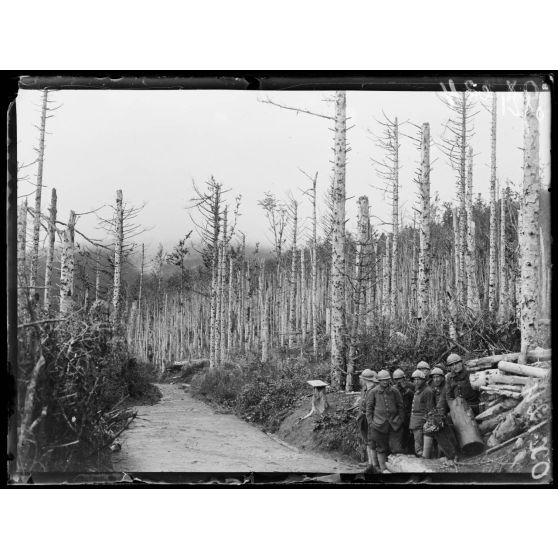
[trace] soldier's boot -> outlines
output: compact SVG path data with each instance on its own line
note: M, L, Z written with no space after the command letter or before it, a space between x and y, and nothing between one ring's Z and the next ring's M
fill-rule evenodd
M377 455L379 463L379 465L381 473L390 473L386 466L386 454L384 453L378 453Z

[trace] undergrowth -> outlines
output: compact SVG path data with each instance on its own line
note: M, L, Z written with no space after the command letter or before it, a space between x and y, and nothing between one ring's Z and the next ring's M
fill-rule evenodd
M305 382L310 379L328 379L328 370L326 366L314 364L303 358L290 358L282 361L275 366L261 363L254 359L235 366L231 365L216 369L203 371L194 376L191 386L193 392L227 408L247 421L260 424L272 432L278 429L282 421L289 413L293 405L300 397L308 395L309 386Z
M27 350L19 353L25 356L21 363L21 380L18 398L20 422L29 417L27 424L31 424L23 437L20 430L21 448L18 457L20 471L87 471L110 470L109 445L127 424L132 415L129 406L136 403L152 403L160 399L160 391L151 383L153 378L150 366L129 357L125 339L112 331L109 324L93 319L85 312L78 312L51 329L47 327L35 330L26 340ZM41 353L46 363L38 376L34 392L30 381L31 371ZM25 409L25 399L32 395L32 406Z

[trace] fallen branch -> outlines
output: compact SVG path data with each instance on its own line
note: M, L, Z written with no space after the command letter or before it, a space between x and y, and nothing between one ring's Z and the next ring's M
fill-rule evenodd
M46 363L46 361L42 353L41 354L32 371L26 392L19 439L18 442L18 452L19 456L29 432L30 425L32 424L32 416L35 392L38 379Z

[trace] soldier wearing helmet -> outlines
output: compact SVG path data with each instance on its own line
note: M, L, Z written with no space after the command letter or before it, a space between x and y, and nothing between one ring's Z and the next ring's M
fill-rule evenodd
M413 445L414 443L409 428L409 424L413 397L414 395L414 385L408 381L405 374L402 369L399 368L393 372L394 388L397 389L402 397L404 412L404 419L402 429L402 441L403 449L408 452L412 452Z
M462 397L471 409L474 415L479 414L479 394L472 386L470 382L469 374L465 368L461 357L455 353L451 353L446 360L449 371L446 377L446 390L448 402L452 401L457 397Z
M427 384L430 384L430 365L425 361L421 361L417 364L416 369L419 370L423 371L425 375L425 379Z
M423 432L422 428L425 422L427 413L434 408L434 395L431 389L426 383L425 373L418 369L413 372L412 377L415 387L415 392L412 403L410 422L409 427L413 433L415 454L419 457L422 457L424 440Z
M436 408L437 408L445 413L449 411L446 395L445 377L444 373L442 369L438 367L434 367L431 371L430 375L431 377L431 388L433 392L434 396L434 400Z
M380 472L389 473L385 463L390 447L399 448L401 443L400 438L402 431L402 425L404 417L403 402L400 393L390 385L391 377L387 370L381 370L378 374L379 385L370 391L366 399L366 416L369 428L369 444L377 456Z
M366 399L371 390L376 387L379 383L376 372L370 369L366 369L359 376L362 387L361 395L359 405L359 413L357 417L357 424L362 438L366 445L368 466L365 471L365 473L372 473L380 470L376 452L369 443L368 428L368 423L366 417Z

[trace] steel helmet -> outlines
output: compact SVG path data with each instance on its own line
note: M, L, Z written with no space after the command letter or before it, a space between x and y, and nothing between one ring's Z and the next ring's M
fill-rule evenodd
M430 373L431 376L438 375L444 376L444 373L442 369L438 367L436 367L432 369Z
M412 373L412 378L418 378L425 379L426 377L423 371L418 369Z
M371 381L375 383L377 383L377 373L374 371L370 369L366 369L358 376L364 380Z
M422 370L420 369L425 369L430 370L430 365L426 362L424 361L420 361L417 365L417 369Z
M378 380L390 380L391 378L390 372L384 369L378 372L378 377L377 375Z
M457 354L456 353L452 353L447 357L447 361L446 361L448 365L453 365L451 364L457 363L462 361L461 357Z
M405 374L402 369L398 368L400 369L396 369L393 374L393 378L394 380L396 379L405 378Z

